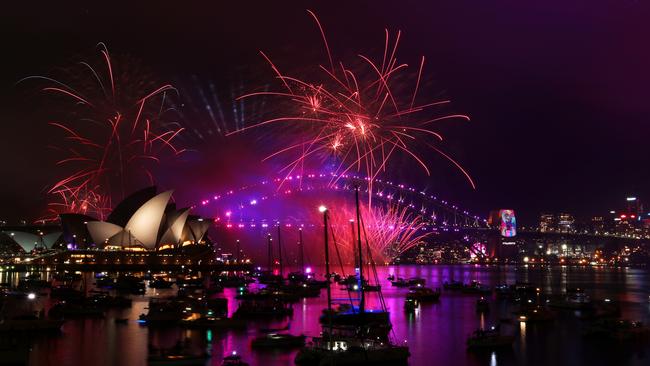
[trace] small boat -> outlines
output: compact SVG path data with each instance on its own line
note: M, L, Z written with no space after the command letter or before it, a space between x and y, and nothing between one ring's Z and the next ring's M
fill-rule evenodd
M409 286L423 286L426 284L426 280L422 278L417 277L414 277L407 279L408 284L409 282Z
M180 289L180 287L191 288L203 288L203 287L205 280L203 277L195 276L179 276L176 280L176 284Z
M286 302L274 297L258 297L256 298L250 298L240 302L238 307L232 317L237 318L266 317L283 317L293 315L293 308Z
M370 366L387 366L408 365L408 359L411 355L407 346L398 346L385 342L376 341L369 339L344 338L327 341L320 338L313 338L309 346L301 349L296 356L294 361L297 366L327 366L331 365L344 366L355 366L359 365Z
M285 300L289 300L294 301L300 298L307 298L320 297L321 287L317 286L306 283L292 283L288 285L283 285L275 287L279 292L285 296Z
M397 278L395 281L391 281L392 286L399 287L408 287L419 286L423 286L426 284L426 280L421 278L414 277L406 279L401 278Z
M305 335L294 336L296 335L277 333L271 333L265 335L259 336L254 339L250 345L254 348L296 348L301 347L305 345Z
M223 287L227 288L231 288L246 287L250 283L254 282L254 280L250 278L242 276L237 276L231 275L233 276L223 275L218 275L216 276L212 276L210 279L211 282Z
M292 283L302 283L306 281L308 277L305 273L301 272L290 272L287 277L288 281Z
M441 293L440 289L433 290L433 289L426 287L411 287L408 292L406 296L407 299L411 299L416 300L422 302L434 302L439 300Z
M593 303L588 295L584 293L585 292L580 289L567 290L567 295L561 298L557 299L550 299L547 306L559 309L572 310L587 310L592 309Z
M417 300L416 299L408 298L407 296L404 306L404 311L409 314L412 313L414 313L417 308L419 305Z
M592 308L583 310L576 312L576 316L581 319L586 320L594 319L613 318L618 318L621 314L621 310L619 305L617 302L607 298L600 302L594 302Z
M113 288L120 292L135 294L144 294L146 290L146 287L143 279L136 276L128 275L124 275L117 278L116 282L114 284Z
M364 285L364 291L367 292L379 292L381 289L381 285L377 284L378 285L373 285L368 284Z
M220 366L248 366L249 364L241 360L241 357L237 354L235 350L231 355L224 357L223 361Z
M271 284L281 284L284 282L284 278L282 276L274 274L270 272L265 272L267 273L262 273L258 278L258 283L270 285ZM224 287L229 287L225 285L224 285Z
M489 286L484 285L479 282L473 280L470 284L464 285L462 289L461 288L461 292L465 293L474 294L489 294L493 291L492 290Z
M483 297L480 297L476 302L476 311L480 313L485 313L489 312L490 307L489 305L489 301Z
M365 281L364 282L363 288L365 292L377 292L381 290L381 285L378 284L374 285L369 284L368 281L363 280ZM359 291L359 285L358 280L357 282L351 283L347 283L345 289L348 291Z
M410 286L408 282L404 279L402 278L398 278L392 281L391 280L391 285L395 287L399 287L401 288Z
M510 347L514 341L514 336L501 335L498 327L492 327L490 330L478 329L467 339L467 345L468 349L490 349L506 347Z
M551 321L556 318L556 313L542 306L534 306L534 307L522 310L517 315L517 320L521 322L542 322Z

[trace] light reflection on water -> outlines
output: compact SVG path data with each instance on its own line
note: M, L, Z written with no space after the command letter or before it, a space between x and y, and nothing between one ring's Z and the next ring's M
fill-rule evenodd
M557 267L550 269L515 267L502 268L474 266L424 266L378 267L379 277L383 282L383 292L394 326L394 337L397 342L407 342L411 351L411 365L497 365L503 366L524 364L529 365L650 365L650 348L647 343L639 348L619 347L600 347L583 339L581 335L581 323L569 314L563 314L552 324L505 323L501 325L501 332L517 336L512 350L483 353L468 353L465 346L466 337L481 325L487 327L497 324L499 318L514 317L511 306L492 299L489 313L482 315L477 313L475 307L476 296L444 291L438 304L421 304L415 314L406 314L403 310L405 289L394 288L385 280L389 273L394 273L396 277L424 277L430 287L441 287L444 281L478 281L492 286L501 283L513 283L517 280L536 284L545 292L561 292L567 287L583 287L594 299L607 297L621 301L623 317L650 323L650 277L647 271L639 269L620 269ZM294 305L294 314L291 320L278 321L268 320L261 321L243 331L199 331L176 328L150 330L137 324L134 320L147 309L148 298L155 293L149 288L145 296L134 296L133 308L108 313L106 320L98 319L69 320L65 323L62 335L41 338L37 340L30 358L30 365L49 365L72 366L145 365L148 344L171 348L179 339L190 338L196 352L207 348L214 356L207 365L221 365L221 356L236 351L252 365L292 365L295 352L251 352L250 342L257 334L255 327L282 327L290 321L290 333L317 336L320 330L318 316L326 305L324 293L320 298L302 300ZM229 299L229 313L236 310L235 289L226 289L222 295ZM18 275L1 271L0 282L18 283ZM333 287L333 298L343 298L346 294L337 286ZM131 321L124 326L113 322L116 317L128 317ZM377 295L370 293L368 302L371 307L378 306ZM173 295L174 290L154 290L161 296ZM49 306L48 298L39 298L40 306Z

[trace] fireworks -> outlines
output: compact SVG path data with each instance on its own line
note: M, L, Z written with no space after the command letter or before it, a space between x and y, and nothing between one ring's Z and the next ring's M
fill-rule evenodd
M40 89L69 103L60 118L49 123L64 133L64 142L52 147L65 156L57 162L67 174L51 186L47 192L54 197L49 204L50 212L55 215L61 212L74 212L94 215L101 219L108 213L114 199L120 199L144 180L153 185L153 177L150 170L151 164L160 161L160 154L167 149L175 156L185 151L174 146L174 139L184 130L176 124L165 119L170 110L168 106L169 93L176 90L170 85L154 85L142 70L137 69L135 62L113 63L105 44L99 43L101 68L97 68L86 62L78 63L82 69L68 74L73 82L65 83L49 77L33 76L22 80L36 80L47 84Z
M421 216L411 213L408 207L402 207L395 205L390 205L384 208L376 205L370 207L362 204L361 208L362 226L362 237L364 252L366 248L366 240L376 262L390 262L401 254L424 240L431 233L423 231L425 224ZM345 205L330 212L333 232L339 245L347 252L352 253L356 244L356 226L354 222L355 212L353 206Z
M315 14L308 10L319 28L328 58L328 66L317 66L322 79L306 81L300 78L283 74L267 55L261 52L283 85L283 90L255 92L239 97L272 96L285 100L288 104L288 113L245 127L233 133L275 124L286 124L296 128L299 137L268 156L267 159L281 155L289 155L288 163L279 170L287 176L302 172L306 159L318 156L336 156L336 163L333 173L339 177L353 170L369 177L369 192L372 192L372 183L380 173L385 171L393 157L401 154L414 161L430 176L430 171L424 158L416 152L423 146L430 148L452 163L464 174L471 186L476 187L470 176L462 166L433 143L442 141L443 137L431 128L436 122L454 119L469 120L468 116L460 114L439 114L439 108L450 103L449 99L418 103L418 95L425 59L421 58L417 72L413 77L414 82L408 93L403 91L405 87L404 80L408 79L407 64L397 62L396 53L401 35L398 31L393 41L386 29L383 57L377 62L362 54L358 55L359 67L349 67L341 61L336 62L332 56L323 28Z

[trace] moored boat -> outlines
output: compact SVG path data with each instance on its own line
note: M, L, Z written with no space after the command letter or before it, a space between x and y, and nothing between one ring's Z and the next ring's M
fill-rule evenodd
M419 305L418 301L407 297L407 298L404 305L404 311L407 313L414 313Z
M489 301L483 297L480 297L476 302L476 311L480 313L485 313L489 312L490 307L489 305Z
M420 302L431 302L438 301L441 294L440 289L433 290L433 289L426 287L411 287L408 292L406 296L407 299L411 299L416 300Z
M571 291L567 291L566 296L548 300L548 306L559 309L574 310L588 310L593 307L593 303L588 295L584 293L581 289L576 289Z
M222 360L221 366L248 366L249 364L243 361L239 355L238 356L235 350L231 355L224 357L223 362Z
M319 338L313 338L310 347L306 347L301 349L296 356L295 360L295 364L299 366L327 366L331 365L344 366L393 366L407 365L410 354L408 347L393 345L389 343L355 339L333 339L329 342Z

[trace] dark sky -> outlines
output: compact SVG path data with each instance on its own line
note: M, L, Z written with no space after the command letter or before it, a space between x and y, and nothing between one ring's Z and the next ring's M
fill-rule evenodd
M29 97L14 84L24 76L47 73L79 54L88 54L102 40L113 53L128 54L148 64L162 80L181 80L192 75L227 84L239 74L251 75L264 66L257 51L266 50L287 67L298 67L314 54L322 56L320 38L304 9L315 9L325 27L334 52L342 55L359 49L373 51L382 46L384 27L403 30L400 57L415 64L421 54L427 57L427 72L440 92L454 100L454 109L469 114L473 121L446 128L446 148L466 166L479 185L473 192L454 169L441 163L430 180L420 182L474 212L485 215L489 209L509 207L517 210L524 222L531 223L541 211L568 211L584 216L604 212L621 206L626 195L633 194L650 201L650 155L646 142L649 135L650 99L650 4L640 1L555 1L534 3L517 1L367 1L271 2L215 2L207 7L180 2L116 5L111 2L100 8L68 6L56 1L15 10L4 7L1 16L2 66L0 70L0 153L3 169L0 197L0 218L13 220L38 216L44 205L44 188L51 183L56 169L44 157L49 131L31 110Z

